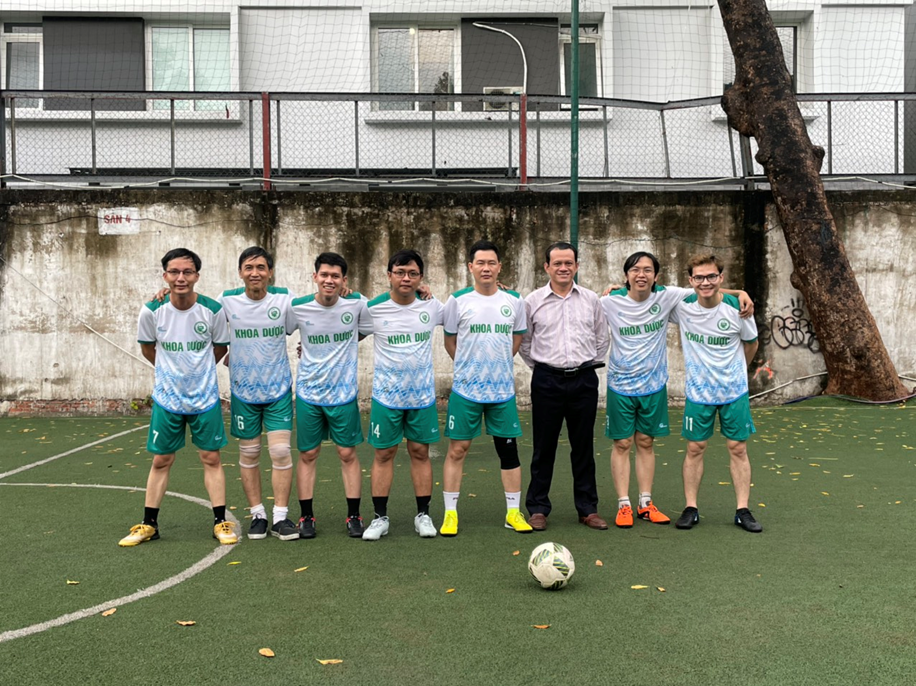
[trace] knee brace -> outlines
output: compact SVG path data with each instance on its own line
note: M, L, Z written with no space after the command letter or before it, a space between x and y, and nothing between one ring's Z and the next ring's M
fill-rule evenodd
M503 438L494 436L493 439L496 450L499 457L502 470L510 470L520 467L520 463L518 455L517 442L515 438Z
M272 431L268 433L268 447L273 469L278 470L288 470L292 468L290 444L290 438L291 432L286 430L281 431Z
M261 451L261 442L260 437L253 439L241 439L239 442L239 466L246 469L257 468L259 465L259 459Z

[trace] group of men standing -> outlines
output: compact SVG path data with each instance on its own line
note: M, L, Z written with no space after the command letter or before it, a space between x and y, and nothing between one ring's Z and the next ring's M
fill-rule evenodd
M159 538L158 513L176 451L184 446L186 425L199 452L214 517L213 536L225 545L239 541L235 524L226 520L225 481L219 450L226 445L215 368L227 353L231 388L231 434L238 439L241 479L252 516L248 538L310 539L316 536L314 507L315 465L323 440L332 439L340 461L347 507L346 530L349 536L376 541L389 532L388 501L398 447L406 439L417 509L413 527L420 537L437 536L430 514L433 479L428 447L439 440L432 347L434 327L443 326L445 348L455 364L445 424L449 445L443 468L444 515L440 535L458 534L458 503L465 457L484 424L499 457L506 502L505 527L520 533L546 529L551 507L549 493L562 423L566 420L571 448L575 506L581 522L592 529L609 528L598 512L593 439L598 397L597 368L603 365L609 346L607 436L614 441L611 463L618 498L617 527L633 526L633 510L628 496L631 446L635 442L639 498L636 516L661 525L670 521L652 502L653 438L668 434L666 329L669 319L679 324L687 369L687 402L683 433L689 442L684 466L685 510L675 525L687 529L699 522L696 499L703 468L703 454L717 414L728 445L737 499L736 524L749 531L762 530L746 507L751 477L745 442L754 429L749 410L746 367L756 351L756 328L747 314L753 308L744 292L721 292L722 263L713 255L697 256L687 266L694 289L657 286L658 260L649 253L635 253L624 265L625 286L600 297L575 283L579 254L568 242L549 246L544 264L550 282L525 298L499 286L500 250L490 241L478 241L469 249L468 266L475 285L452 294L445 304L420 294L425 264L414 250L400 250L388 260L389 291L371 301L348 289L346 259L335 253L321 253L314 262L315 293L301 298L273 285L273 257L259 246L246 249L239 257L239 275L245 287L226 291L215 301L193 291L201 270L201 259L189 249L174 249L161 258L167 292L142 307L137 335L144 355L156 368L148 449L154 456L147 484L143 521L119 542L124 548ZM364 439L357 400L357 354L359 340L373 334L375 362L368 442L376 449L370 478L374 516L366 527L360 514L361 472L355 449ZM526 502L529 520L521 512L522 474L517 441L522 434L516 405L513 360L517 352L533 370L531 389L534 450ZM262 499L259 465L266 430L274 503L270 524ZM297 524L289 517L293 462L291 448L294 403L297 441L296 485L301 515ZM286 338L298 329L301 343L294 402Z

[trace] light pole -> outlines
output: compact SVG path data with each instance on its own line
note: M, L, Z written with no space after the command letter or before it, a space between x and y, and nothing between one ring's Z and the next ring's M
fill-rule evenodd
M516 43L520 51L523 63L523 82L520 100L519 161L520 187L523 191L527 186L527 97L528 65L525 51L520 41L512 34L505 30L479 22L474 22L473 26L481 29L493 31L508 36Z

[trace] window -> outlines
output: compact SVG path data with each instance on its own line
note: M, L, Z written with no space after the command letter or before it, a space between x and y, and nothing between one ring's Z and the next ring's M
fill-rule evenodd
M40 90L42 86L42 45L41 24L28 24L4 23L3 34L0 40L2 72L2 87L11 90ZM40 99L17 99L16 108L37 109L40 105Z
M374 42L375 56L374 91L382 93L453 93L455 89L454 68L454 30L450 28L429 28L412 25L396 27L377 27ZM431 110L433 103L394 102L380 102L379 110ZM454 110L454 103L434 103L437 110Z
M600 37L598 25L579 25L579 95L583 97L601 97L603 92L601 73L600 48ZM564 24L560 29L560 42L562 67L560 71L561 81L561 95L571 95L571 73L572 47L571 43L572 35L570 26Z
M150 31L150 85L152 91L227 91L231 90L230 67L229 30L221 28L194 28L190 26L152 27ZM202 101L194 101L193 107L197 111L225 110L227 103L220 101ZM175 110L188 110L193 105L188 101L175 101ZM156 99L154 109L170 109L170 102Z
M796 58L797 52L797 26L776 26L777 33L781 44L786 65L791 78L793 92L797 92L797 62ZM730 87L734 82L736 68L730 45L726 37L724 46L723 75L724 88Z

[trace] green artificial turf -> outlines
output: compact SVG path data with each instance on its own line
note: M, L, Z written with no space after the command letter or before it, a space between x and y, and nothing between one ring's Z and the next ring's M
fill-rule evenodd
M899 684L911 681L916 643L912 579L916 429L913 409L817 401L753 412L758 431L749 444L754 484L751 507L766 530L757 536L733 526L734 497L722 438L711 440L700 498L701 523L690 532L638 522L631 530L593 531L577 523L566 454L558 459L548 531L522 536L503 528L504 503L495 453L489 440L476 440L466 463L457 538L420 540L413 531L414 502L405 454L399 454L390 504L391 534L376 544L346 538L345 507L336 455L328 445L319 460L315 505L319 537L312 541L246 541L199 575L152 597L28 637L0 643L2 684L509 684L552 683L691 684ZM163 539L120 550L116 542L143 513L141 492L61 486L0 486L0 632L27 626L134 592L179 572L214 551L208 510L169 496L160 515ZM143 488L149 466L142 430L2 480L6 483L100 484ZM138 418L79 420L0 420L0 473L138 425ZM526 572L527 556L537 543L555 539L570 548L578 566L568 589L550 593L537 587ZM676 435L658 441L654 502L674 518L683 506L680 471L685 442ZM173 469L170 490L206 498L196 454L186 448ZM598 424L596 439L601 514L611 520L615 501L609 470L609 448ZM241 520L246 514L232 445L224 454L231 507ZM366 475L362 514L371 516L368 476L372 450L359 448ZM441 522L441 483L434 486L433 517ZM523 466L530 458L530 425L521 445ZM442 443L434 464L436 481L441 479ZM277 653L271 660L257 654L265 646ZM671 426L679 426L680 412L672 409ZM341 659L342 664L320 665L318 659ZM179 627L176 620L195 620L194 627Z

